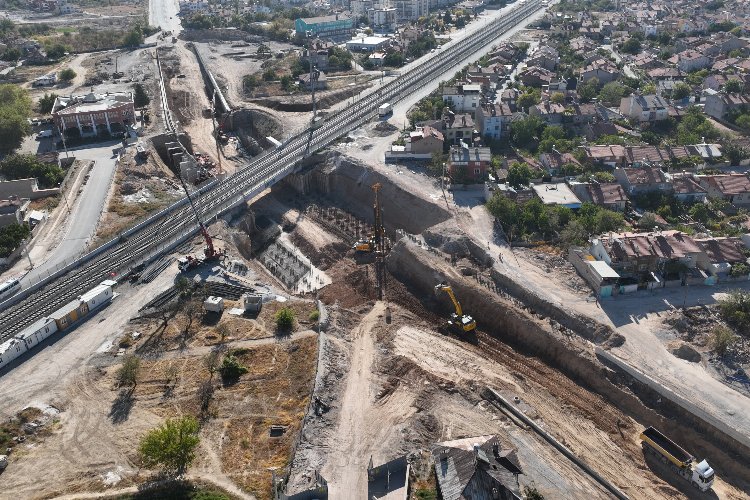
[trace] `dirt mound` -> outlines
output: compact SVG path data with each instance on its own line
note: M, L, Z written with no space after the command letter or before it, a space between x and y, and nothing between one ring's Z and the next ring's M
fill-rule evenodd
M395 126L386 121L382 121L373 127L373 131L377 133L375 134L381 136L386 136L390 135L398 130L398 127Z
M455 221L449 220L425 230L422 234L424 240L427 244L440 250L457 258L468 258L477 262L481 265L491 265L492 259L485 249L478 246L473 240L468 237Z
M682 342L677 345L671 348L670 347L670 352L678 358L683 359L687 361L696 363L701 361L702 357L700 353L694 348L686 343Z

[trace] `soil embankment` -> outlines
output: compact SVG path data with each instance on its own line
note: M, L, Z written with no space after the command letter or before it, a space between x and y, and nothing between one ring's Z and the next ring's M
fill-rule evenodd
M330 154L322 166L288 176L285 181L301 194L322 196L354 215L371 223L373 222L373 205L374 195L372 186L377 183L381 185L379 196L385 228L390 232L400 229L413 234L417 234L450 218L451 214L447 211L413 193L408 192L392 182L385 176L363 163L337 154Z

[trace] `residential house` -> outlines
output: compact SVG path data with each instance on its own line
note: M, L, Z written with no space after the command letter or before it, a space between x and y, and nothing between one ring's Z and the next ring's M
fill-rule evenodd
M480 182L486 178L486 174L491 164L491 153L489 148L483 147L470 147L465 144L451 146L449 154L447 167L451 178L454 182L465 183L464 181L473 182Z
M477 128L483 137L490 137L494 139L498 139L506 135L509 130L513 115L510 106L505 103L498 104L492 103L488 103L478 107L475 115Z
M501 96L501 102L508 104L511 110L514 111L516 110L517 103L520 93L517 89L513 88L509 88L502 91Z
M590 123L594 122L599 115L595 104L581 104L575 103L565 109L563 121L579 125Z
M638 283L659 282L665 279L673 281L678 278L677 274L687 269L695 269L702 258L703 251L691 237L679 231L663 231L665 232L629 233L602 236L592 241L590 252L597 259L605 262L622 277L628 276L637 279Z
M617 80L620 76L620 71L615 64L608 60L601 58L591 62L586 66L579 70L579 78L581 82L587 82L596 77L601 85Z
M382 51L390 45L392 39L390 37L378 36L373 35L371 36L362 36L354 38L346 42L346 48L353 52L373 52Z
M613 211L624 212L629 198L620 184L614 183L576 183L572 185L574 193L583 201L586 201Z
M702 175L697 177L700 186L706 189L709 197L722 199L727 201L736 206L750 206L750 176L747 174L722 174L720 175Z
M628 165L638 166L646 164L659 167L666 165L671 161L668 150L652 145L648 145L644 146L626 146L626 156Z
M469 66L466 73L466 77L468 81L474 84L480 84L484 89L488 89L493 85L497 84L504 76L505 72L505 68L500 64L493 64L487 67L475 66Z
M671 192L673 188L671 181L667 176L665 172L659 168L650 166L642 166L638 168L615 168L614 175L618 182L621 184L628 195L631 196L653 191Z
M442 130L445 138L451 144L458 144L463 141L470 143L472 139L475 129L475 124L471 115L467 113L463 113L455 114L451 112L445 112L443 116L443 121Z
M547 45L540 45L529 57L526 63L528 67L535 66L551 71L554 71L559 63L560 59L558 51L552 47Z
M461 84L451 87L444 87L442 93L443 100L446 105L451 106L456 112L474 112L479 106L481 98L481 85L477 84Z
M594 163L608 166L614 168L625 164L626 160L626 151L624 146L616 145L593 145L583 147L586 154L587 159Z
M653 95L645 95L635 94L621 99L620 107L620 111L624 116L642 123L645 122L653 122L667 119L669 117L668 108L668 104L661 96Z
M743 242L741 238L733 237L722 237L718 238L695 239L696 244L704 251L705 258L700 259L698 265L713 275L726 279L731 271L733 266L740 264L748 264L747 247Z
M486 435L438 443L431 449L438 484L439 496L442 500L485 499L511 500L521 498L520 486L518 480L518 475L523 473L515 451L503 445L498 436Z
M529 107L529 115L538 117L548 124L553 125L560 124L562 121L565 108L562 104L555 103L548 100L544 100L538 104Z
M706 198L708 194L706 189L705 189L689 176L673 176L672 181L673 191L676 199L681 201L690 203L703 202Z
M561 153L554 148L550 153L542 153L539 157L539 161L550 176L565 175L574 175L569 172L564 172L566 166L571 166L575 169L582 167L580 163L572 153Z
M717 119L724 119L729 112L738 112L746 109L750 109L750 96L738 94L717 93L719 94L707 95L705 99L704 112L708 115Z
M313 86L315 87L315 90L323 90L328 88L327 77L325 73L321 71L317 70L313 70L312 77L312 81L310 72L301 73L298 77L298 85L308 90L312 90Z
M521 72L517 75L517 79L527 86L538 88L545 86L549 86L551 82L555 81L557 77L555 73L540 67L532 66Z
M577 209L581 207L581 201L565 183L543 183L541 184L534 184L532 187L537 197L546 205L557 205L572 209Z
M426 154L443 153L444 136L442 132L430 126L424 126L422 127L417 127L416 131L410 132L410 140L407 146L407 151L413 154Z
M712 62L711 58L704 54L696 50L687 50L674 55L668 61L684 72L690 72L710 67Z

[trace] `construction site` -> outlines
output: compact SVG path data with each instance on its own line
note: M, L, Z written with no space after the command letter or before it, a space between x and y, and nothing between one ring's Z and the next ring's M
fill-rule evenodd
M536 250L509 248L478 191L451 191L423 168L385 165L377 152L390 143L400 124L385 121L358 127L330 147L303 156L293 173L222 215L201 216L212 183L221 181L307 127L316 127L306 96L283 101L245 94L239 69L221 76L230 103L244 107L220 112L216 93L207 92L206 73L220 69L224 60L250 60L260 71L256 45L227 42L180 42L154 49L164 78L162 101L156 81L152 81L148 139L121 156L94 241L128 241L127 230L187 195L179 209L192 230L125 273L107 272L117 282L115 298L73 329L51 338L0 372L0 446L7 450L6 462L0 461L0 498L159 498L147 489L164 477L143 464L138 445L145 434L168 419L189 415L198 418L200 442L195 459L181 479L220 490L229 499L373 498L371 472L378 465L401 459L408 463L407 486L399 499L452 498L438 488L443 461L434 456L441 445L461 440L473 454L472 467L482 459L478 443L493 440L514 453L515 483L503 485L518 498L612 498L653 499L694 498L748 499L747 436L661 390L621 366L612 352L624 349L635 359L651 338L635 344L621 332L562 258ZM344 77L348 90L323 96L325 107L343 108L362 82ZM685 338L697 336L705 319L696 314L692 323L673 325ZM122 384L122 371L128 363L138 365L131 384ZM660 317L636 323L643 332L667 319ZM172 118L180 124L180 134L170 133ZM282 311L292 320L282 328L279 318ZM167 232L176 216L159 227Z
M262 194L256 201L206 227L200 219L201 234L168 256L133 274L120 288L117 303L4 376L3 412L10 437L18 410L33 408L35 427L26 440L12 442L11 467L2 477L5 491L31 498L100 491L125 492L149 478L148 471L137 467L137 438L163 418L191 414L202 417L201 451L188 476L214 485L239 498L273 498L275 489L289 495L309 489L319 477L325 478L330 498L363 498L368 488L368 462L381 463L405 454L411 465L413 488L434 488L429 450L437 442L497 434L505 447L515 448L522 470L518 488L532 487L548 498L611 498L614 490L628 498L745 498L749 485L740 445L608 364L594 351L623 343L620 336L607 327L530 300L500 278L484 245L460 228L461 215L443 201L408 188L408 176L396 179L339 153L328 153L316 164ZM717 470L712 489L704 494L642 450L639 435L649 425L659 429ZM141 377L133 390L116 386L117 369L130 354L141 358ZM247 370L235 380L226 380L216 372L216 364L231 355ZM293 330L279 332L272 319L281 307L291 307L296 319ZM554 439L586 469L555 448L516 411ZM55 361L57 373L35 371L34 366ZM221 297L221 309L208 309L207 297ZM248 295L257 297L258 311L248 306ZM41 466L50 472L42 477L31 473Z

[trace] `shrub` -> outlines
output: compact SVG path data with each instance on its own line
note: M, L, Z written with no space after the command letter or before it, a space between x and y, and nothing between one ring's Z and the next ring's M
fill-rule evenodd
M242 375L248 372L248 369L244 366L241 363L233 354L228 354L223 360L219 371L223 379L229 381L238 379Z
M733 290L728 293L727 297L719 300L719 307L721 315L725 321L736 327L746 331L750 328L750 293L739 290Z
M287 307L285 307L276 312L275 319L276 325L278 330L287 331L292 329L294 325L294 314L293 310Z
M59 79L65 82L69 82L73 80L77 75L77 74L74 70L70 68L66 68L59 73Z
M141 442L139 448L139 452L144 465L148 467L159 466L168 474L182 474L195 458L195 450L199 443L200 439L198 435L199 425L196 419L190 415L178 419L168 420L162 425L148 432Z
M119 386L130 386L134 389L137 384L137 381L140 368L140 358L132 354L125 356L122 366L117 370L116 379Z
M709 344L712 350L713 350L720 356L724 356L732 345L736 342L737 338L736 334L728 328L724 326L715 326L711 332L709 340Z
M309 319L311 322L315 322L319 321L320 315L319 311L317 310L313 310L309 315Z

